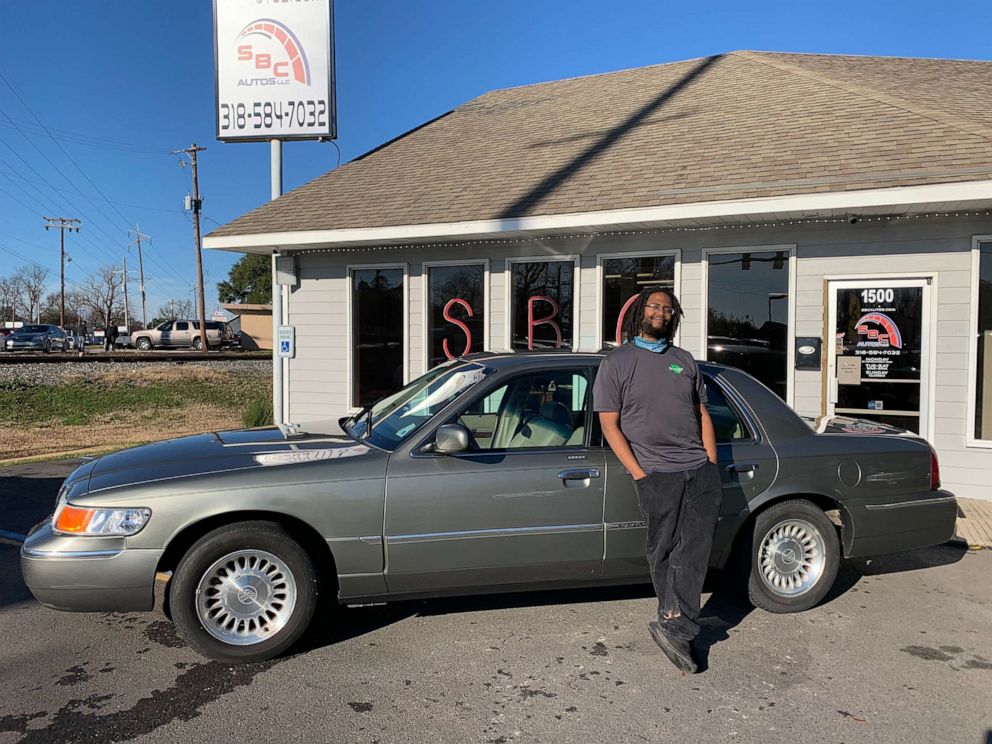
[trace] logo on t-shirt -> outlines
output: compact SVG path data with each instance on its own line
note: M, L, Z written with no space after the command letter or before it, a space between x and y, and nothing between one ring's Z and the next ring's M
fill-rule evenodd
M669 367L671 372L677 375L681 375L683 371L683 367L676 363L672 363Z

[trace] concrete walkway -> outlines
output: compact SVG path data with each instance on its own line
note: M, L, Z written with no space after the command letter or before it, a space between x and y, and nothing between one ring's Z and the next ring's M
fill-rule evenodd
M961 514L957 521L956 536L967 542L970 548L992 548L992 501L958 498L958 503Z

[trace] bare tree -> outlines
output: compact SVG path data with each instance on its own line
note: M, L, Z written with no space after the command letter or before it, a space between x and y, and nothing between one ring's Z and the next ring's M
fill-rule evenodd
M19 293L19 287L14 277L0 277L0 321L16 321Z
M115 265L99 267L96 273L88 276L84 283L81 295L82 302L94 311L100 324L106 327L110 325L115 311L119 311L120 301L119 292L121 288L121 277Z
M58 325L60 318L60 294L56 292L48 294L41 303L41 309L39 315L39 322Z
M18 288L19 302L24 316L29 321L34 318L36 307L39 315L49 273L48 269L35 265L24 265L16 270L13 277Z
M179 299L173 298L161 306L157 313L157 317L164 320L170 320L194 317L193 305L191 301L187 299Z

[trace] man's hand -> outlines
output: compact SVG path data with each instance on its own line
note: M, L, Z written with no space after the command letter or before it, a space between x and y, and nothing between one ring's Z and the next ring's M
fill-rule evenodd
M619 428L619 412L600 412L599 417L602 430L605 437L612 450L630 473L634 480L638 481L646 477L646 473L639 464L630 446L628 441Z

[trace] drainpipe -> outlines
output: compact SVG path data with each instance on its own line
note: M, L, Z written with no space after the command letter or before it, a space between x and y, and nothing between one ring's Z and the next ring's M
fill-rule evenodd
M279 356L278 341L278 330L283 320L282 286L277 282L276 263L279 252L277 248L273 252L271 265L272 281L272 350L273 418L276 425L282 427L284 420L283 385L283 359ZM271 181L271 198L274 200L282 195L282 141L273 138L270 142Z

